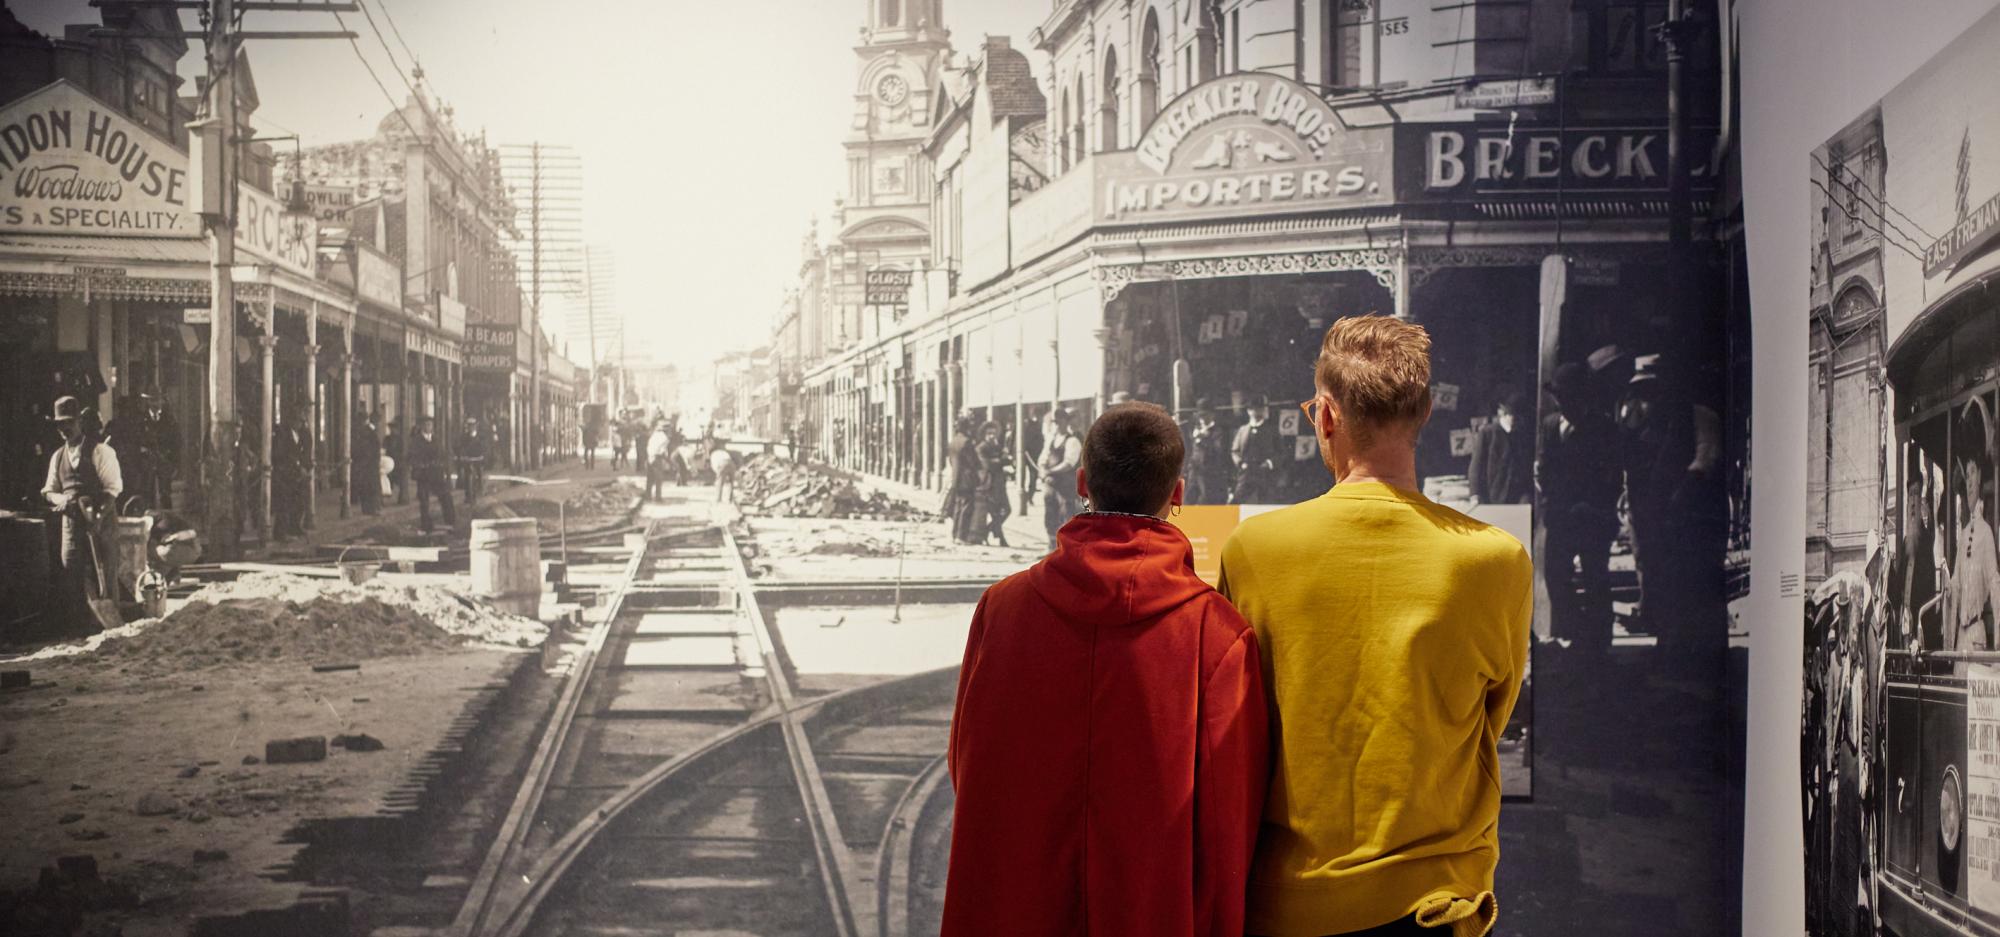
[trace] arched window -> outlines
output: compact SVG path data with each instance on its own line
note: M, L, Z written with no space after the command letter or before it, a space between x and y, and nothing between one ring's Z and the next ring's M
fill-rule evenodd
M1116 47L1109 47L1103 65L1100 109L1099 152L1119 149L1118 68Z
M882 14L881 19L882 25L892 27L898 25L901 17L901 0L881 0L881 6Z
M1080 72L1076 75L1075 98L1077 109L1073 117L1071 132L1073 136L1075 157L1079 163L1089 151L1086 134L1087 126L1087 98L1084 73Z
M1149 123L1157 113L1159 103L1158 98L1161 69L1161 39L1157 12L1149 8L1144 21L1139 56L1139 78L1138 125L1142 127Z

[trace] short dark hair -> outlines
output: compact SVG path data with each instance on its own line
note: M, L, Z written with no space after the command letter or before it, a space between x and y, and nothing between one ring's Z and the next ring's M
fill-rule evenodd
M1160 406L1139 401L1110 406L1090 427L1084 439L1081 463L1092 509L1137 514L1152 514L1168 499L1181 475L1185 450L1179 424Z

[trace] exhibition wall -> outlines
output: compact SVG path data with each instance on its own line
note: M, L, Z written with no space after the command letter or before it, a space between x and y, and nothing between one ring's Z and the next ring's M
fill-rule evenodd
M1969 575L1991 565L1995 342L2000 314L1978 297L1996 259L1978 217L2000 190L2000 16L1990 0L1937 0L1895 5L1848 0L1747 0L1738 6L1743 84L1741 140L1757 375L1751 456L1760 477L1752 507L1754 574L1746 610L1758 634L1751 660L1743 897L1743 934L1988 933L2000 904L2000 878L1986 845L2000 842L1983 789L2000 795L2000 760L1979 758L1992 707L1981 707L1993 611L1989 600L1944 599L1954 569Z

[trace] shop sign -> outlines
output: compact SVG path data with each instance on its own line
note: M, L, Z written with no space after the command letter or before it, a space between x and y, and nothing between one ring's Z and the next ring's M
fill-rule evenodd
M0 231L126 236L195 237L202 233L199 217L187 206L188 186L187 157L165 138L126 118L67 80L59 80L0 108Z
M364 245L356 244L355 276L357 293L363 299L389 309L400 309L402 305L402 278L400 265L392 259Z
M1251 72L1234 74L1199 85L1169 103L1151 123L1134 151L1102 154L1091 161L1097 174L1096 217L1106 223L1139 223L1339 209L1387 203L1393 196L1391 148L1394 136L1386 129L1343 130L1329 106L1310 89L1277 75Z
M1399 124L1397 145L1405 163L1400 176L1408 187L1403 197L1412 200L1465 196L1636 193L1663 193L1668 188L1666 127L1556 126L1512 121L1503 123ZM1696 128L1688 135L1688 153L1697 156L1713 152L1714 129ZM1718 167L1696 161L1689 166L1692 183L1697 189L1713 189Z
M308 215L301 218L288 213L285 203L276 197L245 184L239 184L236 208L235 242L237 249L258 260L311 279L316 273L317 222Z
M1455 106L1462 109L1499 109L1553 104L1556 99L1555 78L1539 78L1512 79L1475 82L1456 91L1454 97Z
M867 270L864 275L865 295L864 304L879 306L900 306L906 304L913 279L913 271L891 268L877 268Z
M1924 271L1927 279L1953 268L1975 251L1983 247L2000 233L2000 195L1996 195L1968 213L1945 234L1927 248L1924 253Z
M212 308L207 306L185 307L183 314L183 323L189 325L207 325L212 323Z
M2000 666L1970 662L1966 679L1966 752L1962 803L1965 817L1964 853L1967 864L1967 898L1972 907L1987 911L2000 911Z
M465 326L464 355L464 366L467 370L497 372L513 372L517 363L519 330L515 325L478 322L467 322Z

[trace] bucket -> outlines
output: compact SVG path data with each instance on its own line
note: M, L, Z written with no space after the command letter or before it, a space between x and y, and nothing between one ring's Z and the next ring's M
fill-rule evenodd
M472 593L488 601L501 611L532 618L539 614L543 586L537 523L533 518L496 518L473 520L469 545Z
M150 567L149 544L153 520L150 516L110 518L111 526L110 539L115 561L116 578L121 591L121 600L128 598L136 600L138 596L137 579Z
M373 579L382 566L382 559L372 558L350 560L347 555L355 548L351 547L344 547L336 561L336 565L339 569L345 581L352 585L360 585ZM378 552L370 550L365 552Z

